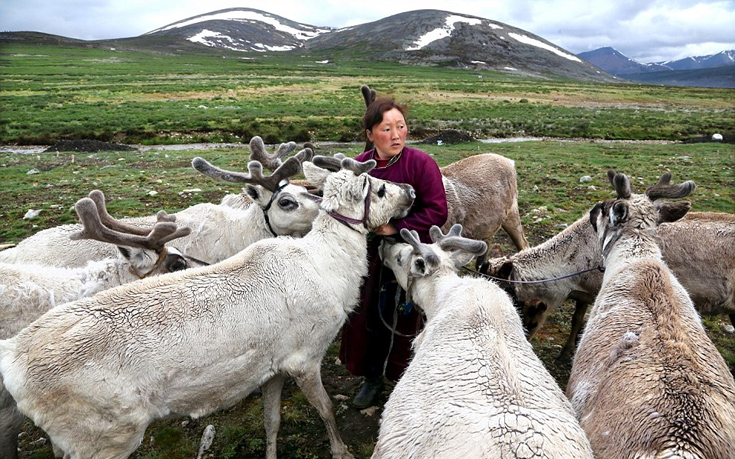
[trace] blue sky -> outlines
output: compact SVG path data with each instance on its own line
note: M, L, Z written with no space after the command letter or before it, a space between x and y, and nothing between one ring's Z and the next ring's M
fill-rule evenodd
M677 59L689 56L707 55L735 48L735 1L659 0L615 0L611 1L557 0L489 0L477 1L389 0L355 1L351 0L247 1L210 0L206 2L185 0L0 0L0 31L37 31L85 40L134 37L185 18L226 8L239 7L255 8L294 21L315 26L343 27L370 22L403 12L421 9L436 9L499 21L535 34L573 53L578 53L611 45L624 54L643 63Z

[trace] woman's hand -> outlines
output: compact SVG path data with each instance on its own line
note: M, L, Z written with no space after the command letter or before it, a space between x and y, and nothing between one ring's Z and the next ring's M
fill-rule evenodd
M385 224L373 229L372 232L377 235L384 236L388 236L398 234L398 231L394 225L390 223Z

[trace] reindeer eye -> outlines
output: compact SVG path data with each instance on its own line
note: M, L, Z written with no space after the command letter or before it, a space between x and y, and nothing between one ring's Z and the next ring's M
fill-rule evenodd
M283 209L286 210L293 210L298 207L298 203L290 196L283 196L285 197L281 197L278 201L278 206Z
M180 271L184 270L188 268L188 264L186 260L180 256L176 256L173 261L166 263L168 272L173 272Z
M426 266L425 262L423 258L417 258L414 263L415 263L415 268L416 266L418 272L425 272L426 268Z
M382 198L385 196L386 192L386 187L384 183L380 188L377 193L378 197Z

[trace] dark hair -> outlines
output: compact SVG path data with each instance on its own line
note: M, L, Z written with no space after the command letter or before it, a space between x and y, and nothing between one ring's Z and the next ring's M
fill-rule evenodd
M379 124L383 121L383 115L385 112L395 108L401 112L405 118L406 112L406 108L403 106L396 103L392 98L386 97L381 97L374 100L367 108L362 120L363 127L367 130L372 130L373 127Z

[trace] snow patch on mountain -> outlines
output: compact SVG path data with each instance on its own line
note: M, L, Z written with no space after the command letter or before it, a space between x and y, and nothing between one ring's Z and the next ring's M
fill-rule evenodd
M236 51L242 51L246 49L263 52L272 51L289 51L295 49L295 46L270 46L260 43L251 43L245 40L236 40L229 36L213 31L203 29L200 33L186 39L192 42L201 44L212 47L220 47Z
M229 20L243 22L260 22L272 25L275 29L289 34L298 40L307 40L332 30L328 28L315 28L308 26L304 26L304 29L297 29L284 24L279 21L275 18L252 11L242 10L232 10L199 16L163 27L147 33L151 34L168 30L196 24L204 21L221 20Z
M583 62L579 58L573 55L564 52L550 45L535 39L528 37L524 35L513 33L509 33L508 35L518 41L523 43L541 48L549 51L560 56L569 60L579 62Z
M419 50L425 47L431 43L437 40L451 36L452 31L455 29L455 24L461 22L473 25L478 25L482 23L482 20L477 18L470 18L457 15L451 15L446 18L444 27L437 28L421 36L414 44L415 45L406 48L407 51Z

